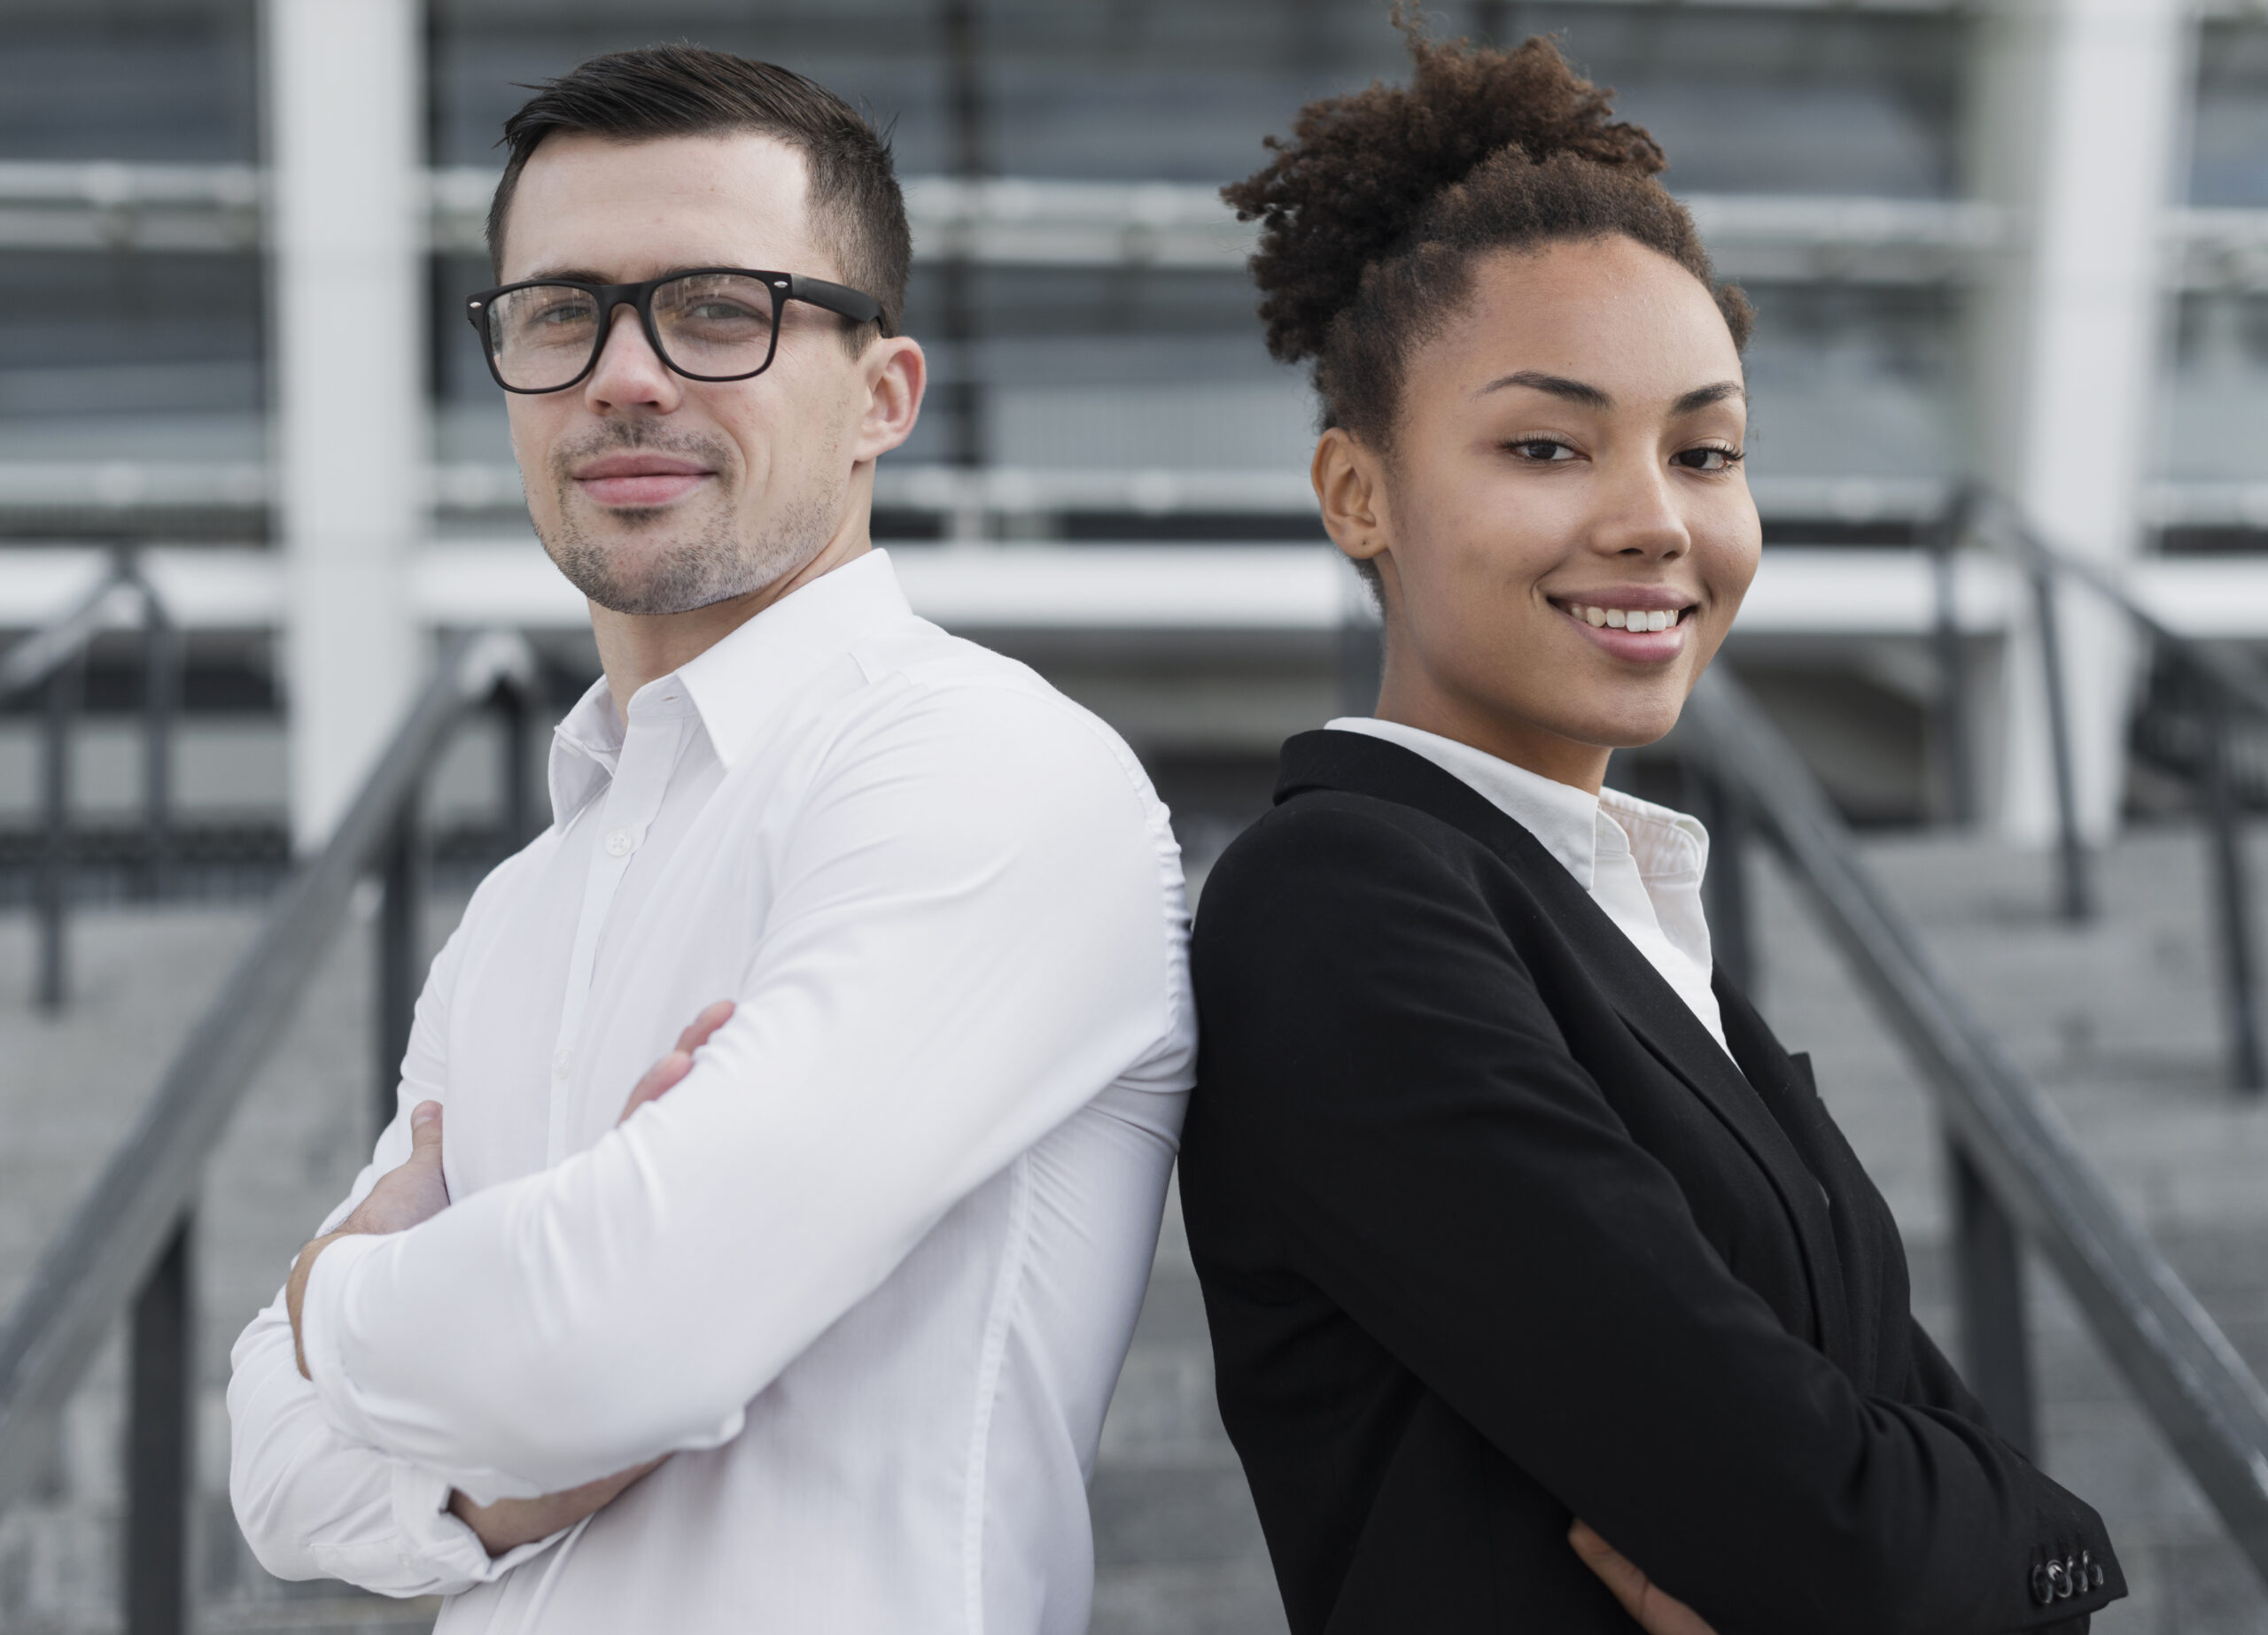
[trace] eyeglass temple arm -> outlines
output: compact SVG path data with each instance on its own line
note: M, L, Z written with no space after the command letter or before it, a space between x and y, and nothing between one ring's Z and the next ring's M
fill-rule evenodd
M840 314L856 323L876 323L886 338L893 330L876 298L844 285L799 275L789 275L789 297Z

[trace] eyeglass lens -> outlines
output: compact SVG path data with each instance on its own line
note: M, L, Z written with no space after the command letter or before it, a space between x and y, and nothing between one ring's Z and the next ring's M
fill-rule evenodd
M754 374L767 366L773 340L775 292L767 282L737 274L701 273L672 279L655 289L650 307L665 360L682 373L696 376L727 377ZM487 312L487 339L497 372L507 385L530 391L556 390L575 382L593 361L603 320L597 297L569 284L533 284L512 291L494 299Z

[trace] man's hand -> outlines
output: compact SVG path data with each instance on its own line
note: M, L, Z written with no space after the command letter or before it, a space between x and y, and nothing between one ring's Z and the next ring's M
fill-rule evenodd
M309 1378L302 1339L302 1313L306 1287L315 1261L325 1248L343 1236L360 1234L384 1235L404 1230L439 1213L449 1202L443 1170L442 1107L438 1102L419 1103L411 1114L412 1153L404 1164L381 1178L363 1201L335 1231L311 1242L300 1251L286 1284L286 1301L299 1373Z
M1577 1518L1569 1531L1569 1542L1583 1562L1599 1577L1627 1613L1650 1635L1715 1635L1711 1626L1689 1607L1652 1585L1643 1571L1619 1553L1585 1523Z
M492 1559L524 1544L535 1542L571 1525L600 1509L670 1457L666 1454L632 1468L579 1487L528 1499L502 1499L484 1507L474 1503L461 1491L451 1491L448 1509L470 1527Z

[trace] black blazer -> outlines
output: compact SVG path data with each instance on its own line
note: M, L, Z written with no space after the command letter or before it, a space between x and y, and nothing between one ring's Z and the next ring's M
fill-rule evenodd
M1904 1249L1888 1210L1815 1094L1806 1058L1790 1057L1720 972L1715 984L1734 1059L1540 842L1464 784L1398 745L1326 731L1287 742L1275 810L1231 845L1206 882L1192 946L1201 1054L1181 1154L1183 1204L1216 1351L1221 1411L1250 1481L1294 1635L1529 1631L1566 1635L1636 1629L1565 1542L1578 1515L1724 1635L1979 1635L2058 1626L2077 1631L2125 1585L2099 1516L2003 1441L1911 1314Z

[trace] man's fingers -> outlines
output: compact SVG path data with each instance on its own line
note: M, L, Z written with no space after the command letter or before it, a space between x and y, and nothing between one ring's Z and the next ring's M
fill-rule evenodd
M676 1049L689 1055L705 1042L733 1014L735 1007L732 1000L719 1000L704 1008L680 1034Z
M688 1051L679 1049L664 1057L642 1076L626 1100L618 1122L628 1120L640 1107L658 1098L685 1077L692 1067L692 1058Z
M431 1100L418 1104L411 1113L412 1161L422 1159L438 1165L441 1159L443 1111L441 1104Z
M692 1056L734 1014L734 1002L721 999L704 1008L680 1034L675 1048L649 1068L632 1091L617 1122L627 1120L641 1105L656 1099L684 1079L692 1067Z

